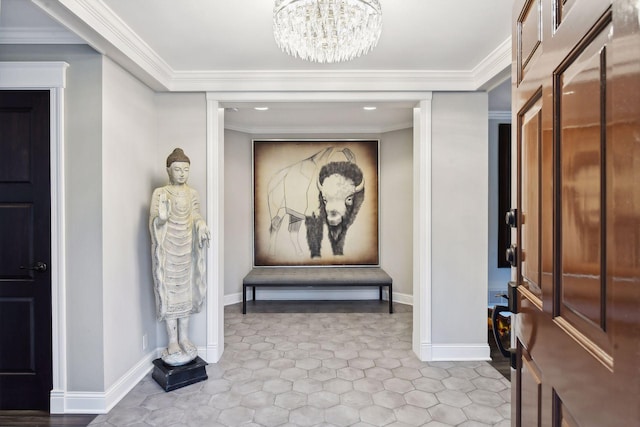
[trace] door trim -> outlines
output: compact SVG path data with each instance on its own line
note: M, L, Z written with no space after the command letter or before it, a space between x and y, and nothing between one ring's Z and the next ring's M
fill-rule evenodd
M64 90L66 86L66 70L70 64L58 61L56 62L0 62L0 90L50 90L50 151L51 181L51 263L52 331L52 377L53 387L50 393L50 413L64 413L65 408L66 378L66 292L65 216L64 201L65 178L64 173Z

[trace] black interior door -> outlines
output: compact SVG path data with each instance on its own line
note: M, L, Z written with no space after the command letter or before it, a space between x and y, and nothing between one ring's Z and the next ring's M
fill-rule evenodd
M50 214L50 111L48 91L0 91L0 409L28 409L49 410L49 394L52 388L51 331L51 275L49 266L51 257Z

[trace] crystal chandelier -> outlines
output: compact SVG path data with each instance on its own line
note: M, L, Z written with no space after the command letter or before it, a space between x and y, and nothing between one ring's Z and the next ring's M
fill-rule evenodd
M275 0L273 15L274 35L277 45L289 55L310 61L328 63L347 61L367 53L376 46L380 36L382 23L381 7L378 0Z

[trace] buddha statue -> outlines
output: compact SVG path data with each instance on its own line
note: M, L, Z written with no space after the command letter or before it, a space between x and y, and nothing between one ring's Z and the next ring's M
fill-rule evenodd
M152 245L152 265L157 317L159 321L165 321L168 338L168 345L161 357L166 365L179 366L189 363L197 357L197 347L188 339L189 319L191 314L199 312L203 304L206 290L205 273L205 249L210 239L210 233L206 224L200 213L198 193L187 185L190 165L190 161L181 148L176 148L166 159L166 168L170 183L154 190L151 202L149 223Z

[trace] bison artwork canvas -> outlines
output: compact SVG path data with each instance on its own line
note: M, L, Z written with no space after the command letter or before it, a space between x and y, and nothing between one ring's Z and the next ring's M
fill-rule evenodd
M378 140L312 140L297 141L285 140L253 140L254 177L254 266L361 265L378 265Z

